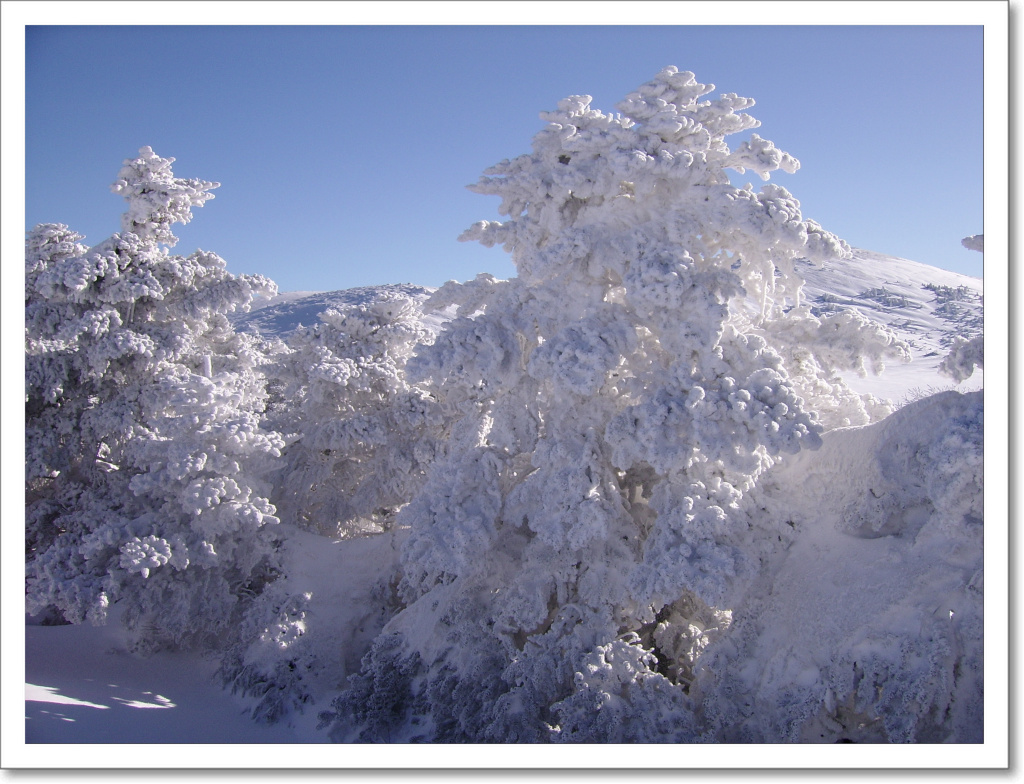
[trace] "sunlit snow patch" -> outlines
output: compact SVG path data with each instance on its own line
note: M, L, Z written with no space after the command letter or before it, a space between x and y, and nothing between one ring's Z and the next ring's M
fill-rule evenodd
M148 702L140 700L131 700L115 697L114 699L127 707L150 709L163 709L177 707L172 701L161 695L152 695L152 692L143 692L144 695L153 697L154 702Z
M25 683L26 702L42 702L89 707L107 710L110 706L93 703L65 696L58 692L58 687L49 687Z

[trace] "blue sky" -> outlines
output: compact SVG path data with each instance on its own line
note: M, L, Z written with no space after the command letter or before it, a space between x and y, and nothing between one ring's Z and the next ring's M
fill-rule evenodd
M222 182L215 196L178 232L182 254L199 247L224 256L231 272L266 274L284 291L333 289L392 282L437 285L486 271L505 278L515 271L504 251L455 241L477 219L499 219L496 199L465 190L491 164L529 151L532 137L544 125L537 115L567 95L587 93L604 112L669 63L694 72L699 80L758 101L750 112L763 123L757 132L801 160L800 172L773 176L800 200L805 214L854 245L981 277L981 255L961 248L960 238L982 232L982 28L978 26L295 26L104 26L26 28L25 228L40 222L64 222L96 243L118 230L123 201L108 190L122 162L145 144L175 161L175 175Z

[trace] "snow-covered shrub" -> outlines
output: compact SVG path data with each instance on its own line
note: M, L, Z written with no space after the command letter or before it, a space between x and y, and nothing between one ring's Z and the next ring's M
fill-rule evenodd
M312 597L310 592L290 593L285 575L271 583L252 604L241 620L237 644L227 648L222 657L220 673L225 683L236 693L241 693L254 698L249 714L257 722L272 724L284 717L294 707L301 707L313 701L311 685L316 680L318 668L325 666L314 652L310 652L306 643L308 605Z
M961 382L973 375L975 369L982 369L984 365L984 339L983 334L969 339L959 336L955 337L951 345L950 352L942 361L939 366L939 372L951 377L957 383Z
M407 381L404 366L418 344L431 342L434 334L424 326L419 300L402 292L383 289L375 296L357 304L332 307L319 315L316 325L298 328L287 338L289 352L278 357L268 372L277 380L283 404L268 412L267 425L285 434L287 441L273 499L283 521L329 536L378 532L390 526L395 512L418 490L434 452L440 419L433 399Z
M952 378L957 383L964 381L972 375L975 369L983 369L984 347L984 339L982 334L969 339L959 336L955 337L950 347L950 351L940 364L939 371ZM962 244L968 249L984 252L984 235L974 235L963 239Z
M186 257L168 253L176 241L169 227L191 218L191 207L203 205L215 183L173 177L170 160L157 157L148 146L122 168L113 189L129 201L122 232L89 249L65 225L37 225L26 241L26 375L27 607L32 613L53 606L70 622L103 621L111 603L122 602L137 646L197 642L231 627L240 603L273 575L273 549L265 524L277 522L264 478L284 442L259 424L266 397L255 341L234 331L226 316L276 288L261 276L234 276L216 254L198 250Z
M321 728L334 725L341 719L341 726L335 729L336 733L346 726L354 726L359 728L356 740L360 742L387 742L391 740L391 733L405 722L410 708L406 703L411 693L410 682L420 669L418 653L404 653L401 638L397 635L382 634L374 640L372 648L365 658L363 671L350 679L348 690L333 703L334 710L321 713Z
M604 743L647 742L682 742L696 740L697 735L692 710L681 689L676 688L669 680L656 673L657 657L642 646L639 636L630 631L624 637L597 648L585 657L582 669L574 673L574 692L567 698L551 707L561 729L556 739L561 742Z
M571 96L541 117L549 123L534 139L533 152L491 167L473 191L500 196L505 222L480 221L461 237L510 250L519 275L505 282L486 276L441 288L427 305L456 308L455 318L406 365L410 380L429 392L451 424L448 439L419 493L398 515L397 524L408 527L399 592L405 607L384 629L387 645L371 651L349 694L336 703L336 735L352 720L359 738L413 724L426 739L681 741L695 738L688 682L698 653L728 626L728 611L778 542L792 537L785 520L755 514L746 498L779 457L821 445L820 409L838 424L864 423L871 413L834 371L906 356L907 349L877 324L846 315L818 319L802 299L796 259L820 263L849 252L845 243L801 215L798 201L780 185L734 187L727 172L751 169L766 181L773 170L796 171L798 161L755 134L731 151L724 137L759 126L744 110L754 102L731 94L700 101L713 88L670 66L625 99L614 116L592 109L589 96ZM387 680L387 707L370 715L351 706L365 703L391 662L414 662L407 676Z
M320 698L343 688L349 675L359 671L361 660L386 622L397 610L394 587L397 580L397 541L404 531L392 530L372 536L353 536L339 540L280 524L279 577L246 606L235 641L221 651L219 674L230 690L244 695L249 704L249 714L259 722L273 723L295 711L304 712L313 704L321 711Z

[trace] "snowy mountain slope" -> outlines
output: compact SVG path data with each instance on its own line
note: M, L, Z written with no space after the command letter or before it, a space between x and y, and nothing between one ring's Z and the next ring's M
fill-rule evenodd
M888 365L883 375L860 378L851 373L843 376L857 392L869 393L901 403L918 393L953 387L952 380L938 373L938 367L955 336L971 338L983 332L983 280L908 260L854 248L853 259L835 259L818 269L802 263L799 270L806 282L804 293L808 303L816 314L851 308L888 327L912 347L911 363ZM983 384L983 371L976 371L972 377L957 387L961 391L980 389Z
M850 372L843 377L857 392L874 394L898 404L926 392L954 387L952 380L938 373L938 366L955 336L974 337L983 330L983 280L912 261L855 248L852 260L834 259L817 269L809 263L801 263L798 270L805 280L804 297L816 315L851 308L893 330L899 338L912 345L912 361L905 364L889 364L882 375L861 378ZM257 303L251 312L234 317L237 328L268 336L285 336L298 326L316 324L318 314L328 309L364 304L382 296L406 296L422 303L433 290L409 284L393 284L328 292L291 292ZM956 388L963 392L983 387L983 371L979 371ZM446 319L444 314L428 314L423 321L435 332Z

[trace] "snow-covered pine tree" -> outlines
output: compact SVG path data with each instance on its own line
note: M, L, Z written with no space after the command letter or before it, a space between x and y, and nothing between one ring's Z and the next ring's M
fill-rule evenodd
M277 399L269 406L264 424L282 433L286 443L274 477L272 500L281 519L286 548L299 537L292 526L326 537L348 539L390 531L397 512L420 488L441 441L443 421L432 397L406 380L405 365L418 343L430 343L435 335L424 323L421 305L424 294L403 285L350 291L359 301L334 305L319 314L313 327L300 326L286 336L287 346L279 345L266 369ZM315 700L318 693L340 688L391 609L391 579L395 569L394 558L377 562L376 586L365 585L370 598L356 627L345 629L317 614L314 602L324 600L308 590L305 575L284 573L253 603L245 616L238 644L224 651L220 674L232 689L257 698L250 711L256 720L273 722Z
M420 300L397 287L382 288L359 303L332 306L319 315L316 325L297 328L287 339L289 353L282 354L268 370L278 384L284 404L268 413L267 425L286 435L287 441L273 499L283 521L325 536L344 536L383 531L391 525L395 513L418 490L436 449L440 422L434 401L422 390L408 384L404 367L417 345L431 343L434 335L424 324Z
M417 737L428 740L521 741L681 741L699 733L687 692L700 651L730 622L729 604L766 554L792 534L785 521L749 513L747 495L778 455L818 446L823 425L816 410L837 425L868 422L872 408L842 384L835 370L906 357L907 348L879 326L843 315L817 319L802 301L797 259L820 263L849 251L845 244L802 215L797 200L779 185L735 187L727 171L797 171L798 161L755 134L731 150L724 138L760 125L744 111L754 102L731 94L700 101L713 88L670 66L625 99L614 116L592 109L589 96L571 96L541 118L549 123L534 139L533 152L493 166L473 191L500 196L505 222L479 222L460 238L507 248L519 275L505 282L483 275L466 284L449 283L433 296L434 307L458 306L457 316L407 366L452 423L445 454L397 521L411 529L403 551L402 610L387 624L358 675L324 718L337 738Z
M266 387L257 366L263 361L252 337L235 333L226 316L277 288L261 276L231 275L218 255L200 249L186 257L168 253L176 241L170 226L191 219L191 209L210 199L215 183L173 177L171 162L146 147L124 164L112 189L128 201L121 232L90 249L78 242L83 238L62 225L39 225L26 241L26 407L27 611L55 613L71 622L104 621L111 605L118 602L137 647L198 643L231 627L243 600L255 593L272 574L274 550L265 525L277 521L262 478L283 446L280 436L260 427Z

